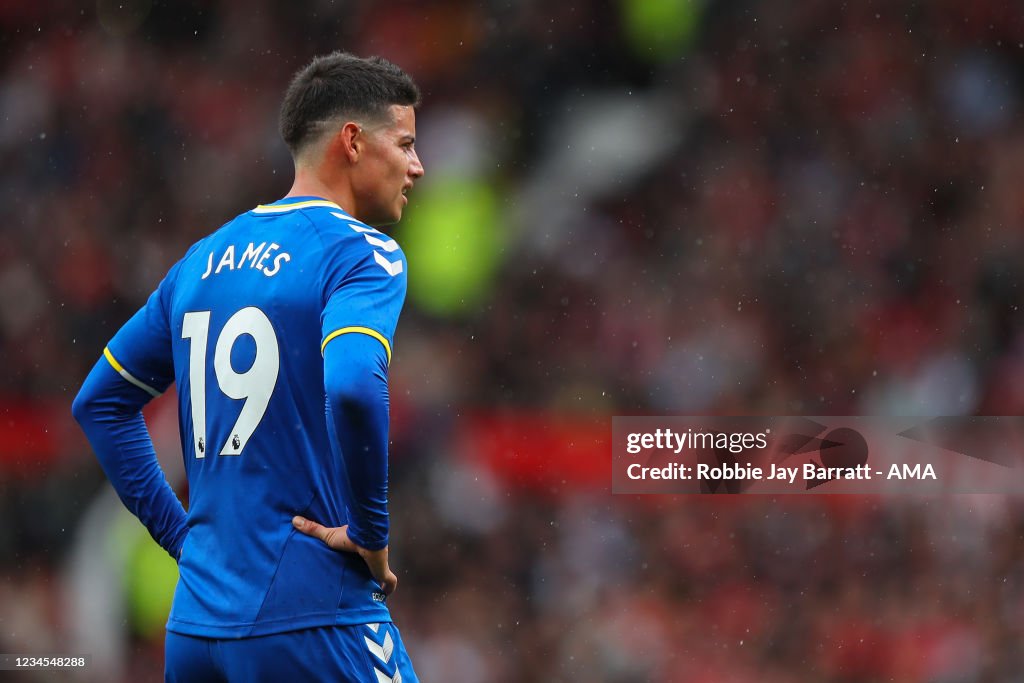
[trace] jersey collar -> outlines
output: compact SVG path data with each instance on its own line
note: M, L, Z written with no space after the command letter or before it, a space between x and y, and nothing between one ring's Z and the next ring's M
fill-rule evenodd
M252 213L259 214L275 214L284 213L296 210L321 207L334 209L348 215L342 208L335 203L321 198L313 197L287 197L271 204L263 205L258 205L256 208L252 209Z

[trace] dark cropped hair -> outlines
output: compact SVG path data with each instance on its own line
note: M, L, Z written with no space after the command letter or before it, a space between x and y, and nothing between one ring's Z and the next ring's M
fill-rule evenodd
M417 106L420 98L419 90L411 78L396 65L380 57L361 58L349 53L337 51L330 54L318 57L295 74L287 90L281 107L279 127L283 139L295 155L322 130L323 125L340 117L359 119L368 123L382 122L390 117L388 110L391 105Z

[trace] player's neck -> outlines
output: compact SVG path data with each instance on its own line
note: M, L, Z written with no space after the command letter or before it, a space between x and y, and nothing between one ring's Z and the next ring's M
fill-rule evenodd
M336 183L330 185L324 182L312 170L297 166L295 173L295 179L285 198L298 197L319 197L337 204L350 215L357 217L354 212L355 206L351 194L346 187L338 187Z

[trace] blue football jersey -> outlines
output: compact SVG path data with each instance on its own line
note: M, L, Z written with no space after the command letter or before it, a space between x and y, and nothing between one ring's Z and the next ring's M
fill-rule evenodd
M104 353L115 370L140 389L156 394L177 382L180 429L189 488L188 531L181 553L178 584L167 629L181 634L211 637L246 637L309 627L391 621L382 592L359 555L333 551L320 541L293 530L291 520L296 513L331 527L348 523L345 489L358 483L347 481L337 440L330 437L325 410L323 347L342 334L355 333L377 340L390 360L394 332L406 292L405 258L394 240L351 217L334 203L315 198L289 198L245 212L193 246L166 276L145 306L113 337Z

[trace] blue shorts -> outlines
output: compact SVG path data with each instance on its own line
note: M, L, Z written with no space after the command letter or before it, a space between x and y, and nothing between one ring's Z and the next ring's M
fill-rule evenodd
M169 683L214 683L304 681L335 681L345 683L419 683L397 629L391 623L314 628L256 637L233 639L212 639L166 632L165 681Z

